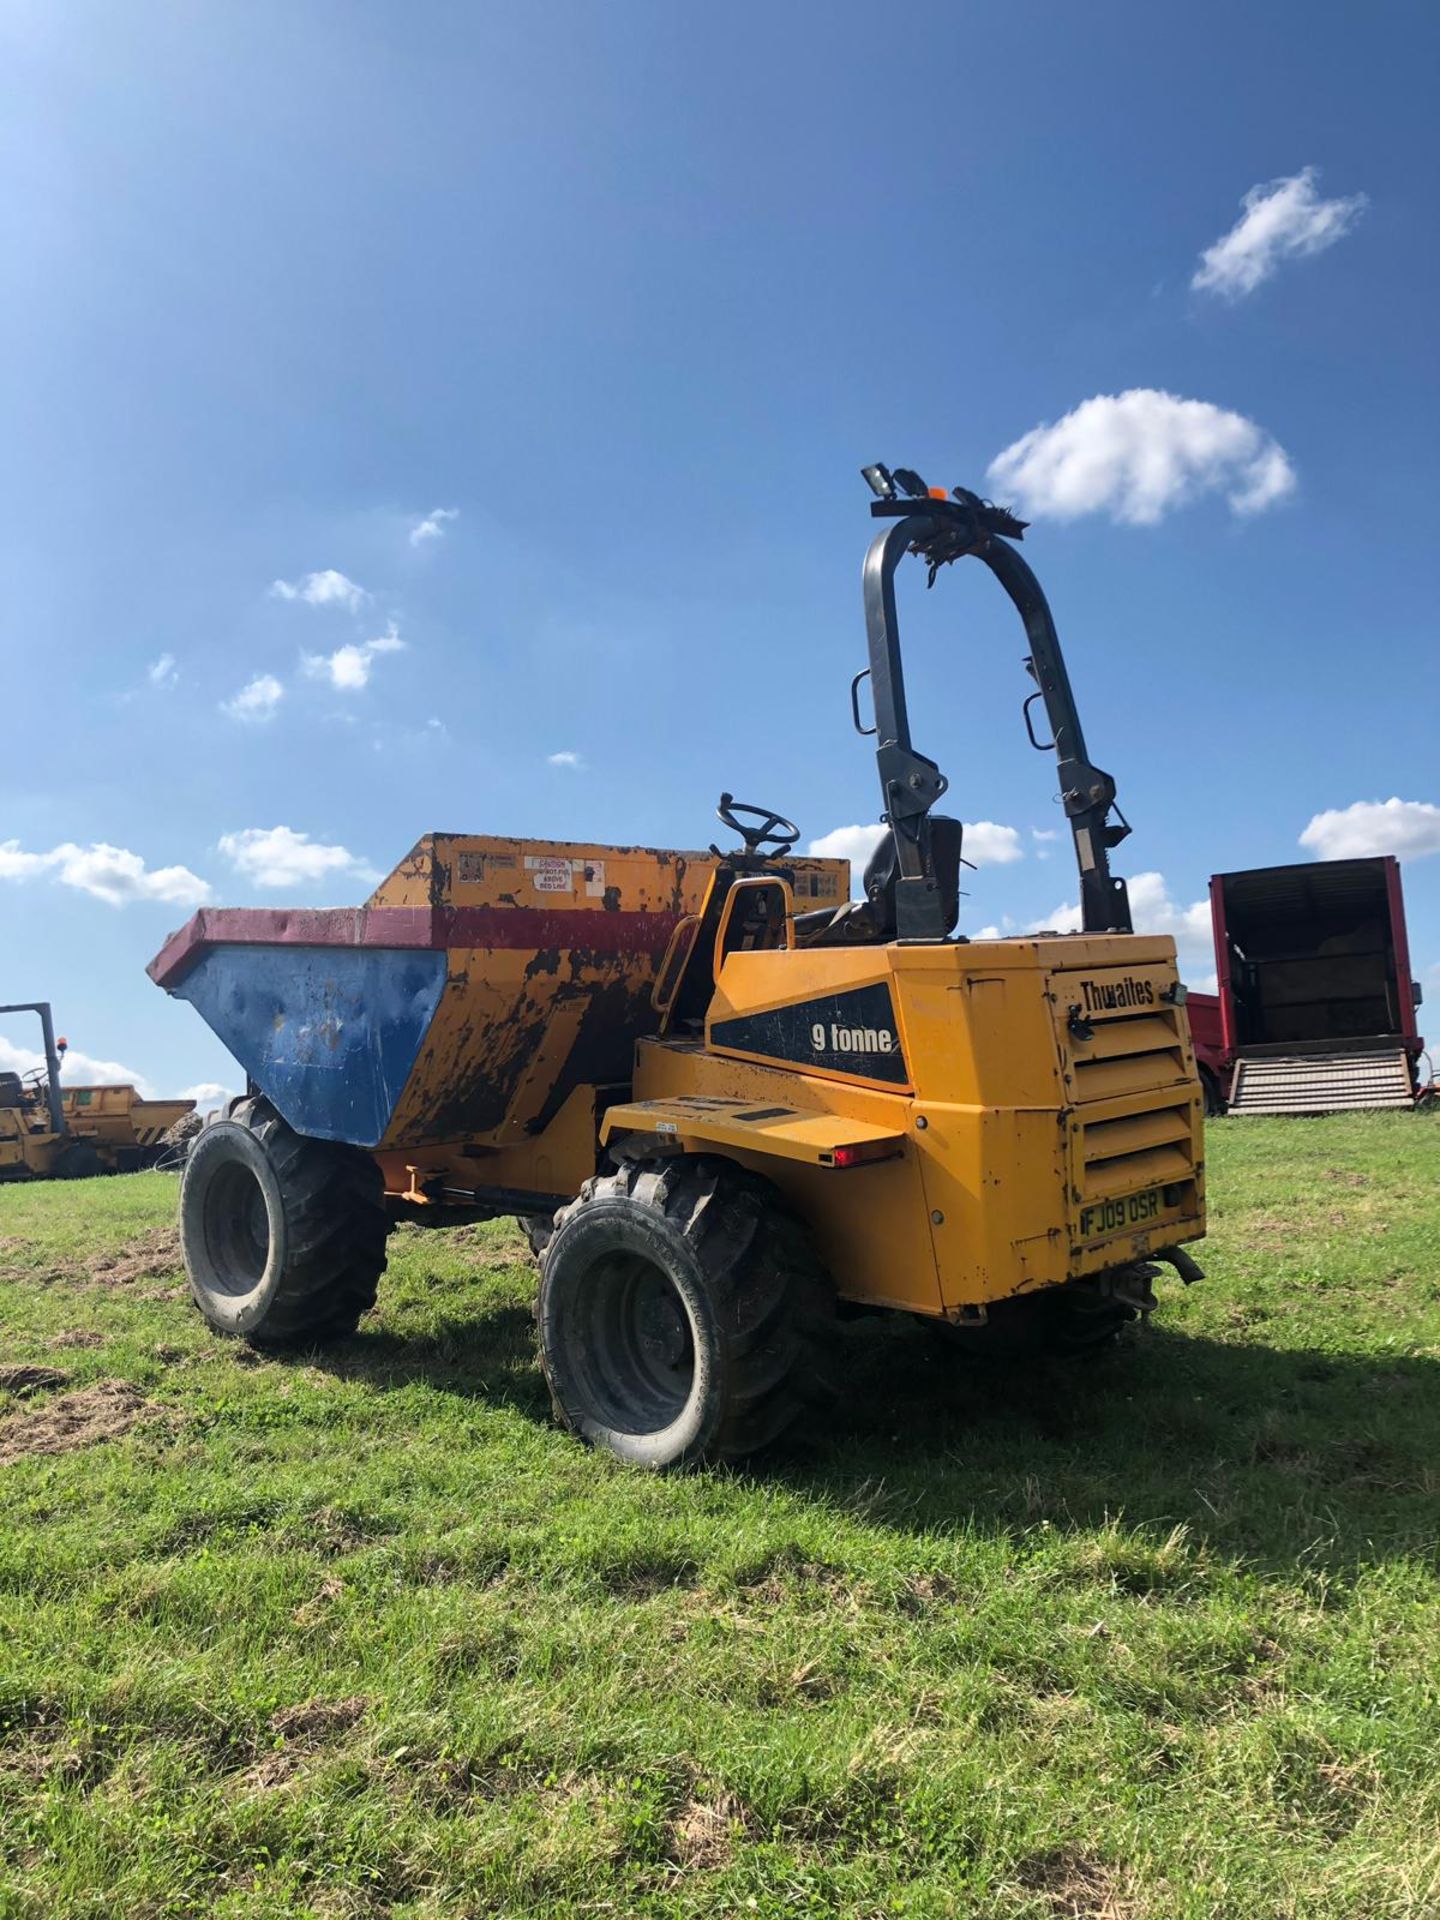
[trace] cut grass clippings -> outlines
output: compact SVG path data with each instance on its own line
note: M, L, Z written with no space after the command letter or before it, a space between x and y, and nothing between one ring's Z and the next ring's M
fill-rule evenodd
M984 1369L903 1320L847 1327L847 1400L825 1433L741 1471L646 1479L586 1452L552 1426L532 1347L533 1266L514 1226L395 1234L377 1313L335 1350L276 1359L215 1337L188 1307L173 1230L176 1184L160 1175L0 1189L0 1920L82 1916L852 1915L1037 1920L1414 1920L1440 1912L1440 1122L1392 1115L1211 1127L1209 1277L1088 1368Z

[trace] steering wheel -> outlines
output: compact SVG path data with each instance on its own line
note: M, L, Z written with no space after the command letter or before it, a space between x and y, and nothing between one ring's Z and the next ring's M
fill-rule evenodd
M799 840L799 829L783 815L765 808L737 802L729 792L720 795L717 816L726 826L741 836L747 854L754 855L764 848L776 854L784 853ZM759 823L747 826L737 815L751 816Z

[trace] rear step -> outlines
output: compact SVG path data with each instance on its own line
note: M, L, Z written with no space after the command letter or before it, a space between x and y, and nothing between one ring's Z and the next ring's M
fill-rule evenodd
M1372 1050L1238 1060L1230 1091L1229 1112L1243 1116L1262 1114L1308 1114L1337 1111L1410 1107L1414 1103L1409 1059L1405 1049Z

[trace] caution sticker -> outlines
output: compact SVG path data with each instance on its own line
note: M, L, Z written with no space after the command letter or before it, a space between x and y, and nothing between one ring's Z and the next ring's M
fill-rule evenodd
M527 856L525 864L536 890L549 893L572 893L574 889L574 874L575 864L568 858L545 856Z

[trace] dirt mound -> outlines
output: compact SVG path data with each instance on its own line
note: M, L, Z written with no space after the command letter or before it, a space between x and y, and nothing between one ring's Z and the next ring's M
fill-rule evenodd
M77 1328L63 1331L49 1342L50 1346L59 1349L95 1348L105 1344L105 1336L97 1331Z
M1137 1910L1128 1888L1126 1877L1096 1858L1067 1846L1024 1861L1019 1876L1022 1887L1048 1899L1054 1920L1135 1920Z
M0 1420L0 1467L30 1456L65 1453L124 1435L149 1409L149 1404L137 1388L124 1381L105 1381L60 1397L38 1408Z
M719 1870L731 1861L737 1841L752 1834L753 1818L734 1794L723 1793L711 1802L693 1797L671 1825L671 1854L676 1864L688 1870L702 1872Z
M171 1298L184 1282L183 1256L175 1226L151 1228L119 1248L108 1248L79 1261L70 1261L41 1268L0 1265L0 1279L22 1281L30 1285L74 1284L103 1287L135 1287L138 1299Z
M316 1698L277 1711L271 1718L269 1724L272 1731L291 1741L317 1742L350 1728L361 1718L368 1702L360 1695L329 1702Z
M97 1254L88 1263L84 1270L93 1283L106 1287L129 1286L140 1282L165 1280L178 1285L183 1272L183 1259L177 1230L173 1227L152 1228L121 1249ZM167 1287L161 1291L166 1294L173 1289Z
M254 1790L270 1791L286 1785L302 1771L306 1757L315 1753L325 1742L351 1729L363 1716L369 1703L361 1695L334 1701L313 1698L275 1712L269 1720L269 1728L284 1744L263 1755L244 1775L245 1783Z
M69 1375L62 1370L33 1364L0 1365L0 1390L24 1397L37 1392L54 1389L67 1383Z

